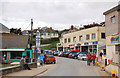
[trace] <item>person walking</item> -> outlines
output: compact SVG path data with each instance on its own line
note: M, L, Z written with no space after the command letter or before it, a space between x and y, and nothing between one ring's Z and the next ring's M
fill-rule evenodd
M93 65L95 65L95 62L96 56L93 52L92 57Z
M102 58L103 53L101 51L100 54L101 60Z
M87 55L87 65L89 65L90 67L91 57L90 51Z
M28 63L26 61L27 56L23 56L23 58L21 58L20 63L20 65L25 67L25 69L32 70L28 65Z

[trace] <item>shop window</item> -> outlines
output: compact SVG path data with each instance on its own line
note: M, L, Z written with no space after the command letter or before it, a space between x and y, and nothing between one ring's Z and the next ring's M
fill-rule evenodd
M22 55L22 52L11 52L11 58L9 59L21 59Z
M111 17L111 22L114 23L115 21L115 15Z
M76 37L73 37L73 42L76 42Z
M79 36L79 41L82 41L82 36Z
M86 40L89 40L90 39L90 35L88 33L86 36Z
M68 42L71 42L70 38L68 38Z
M96 37L95 33L92 33L92 39L95 39Z
M105 33L101 33L101 39L105 39Z
M64 43L67 43L67 39L66 40L65 38Z

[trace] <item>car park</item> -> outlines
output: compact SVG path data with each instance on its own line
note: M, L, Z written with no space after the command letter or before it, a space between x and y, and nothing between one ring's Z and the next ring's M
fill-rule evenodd
M56 61L56 58L52 55L47 55L45 59L45 64L50 63L54 63L55 65Z

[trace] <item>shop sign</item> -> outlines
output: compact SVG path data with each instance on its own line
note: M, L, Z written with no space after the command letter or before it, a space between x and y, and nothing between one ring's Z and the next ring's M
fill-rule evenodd
M74 43L73 45L69 45L69 47L74 47Z
M96 42L84 43L84 45L93 45L98 44L97 40Z
M119 36L115 36L117 37L111 37L110 41L111 39L111 43L118 43L119 41Z
M36 36L36 47L40 47L40 36Z

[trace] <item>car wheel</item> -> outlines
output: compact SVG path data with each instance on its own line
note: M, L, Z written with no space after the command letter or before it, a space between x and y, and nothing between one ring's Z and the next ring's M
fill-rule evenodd
M56 62L53 63L56 64Z

